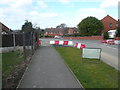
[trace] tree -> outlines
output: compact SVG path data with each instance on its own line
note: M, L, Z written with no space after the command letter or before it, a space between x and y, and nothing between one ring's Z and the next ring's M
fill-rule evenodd
M67 26L67 25L63 23L57 26L55 27L58 28L66 28Z
M60 28L64 29L64 33L67 33L68 28L66 24L64 23L61 24L57 26L56 27L56 28Z
M78 24L79 33L80 31L81 36L86 36L97 35L101 35L101 31L103 30L104 26L102 22L96 18L94 17L88 17L84 19Z
M116 36L119 37L120 37L120 27L117 27Z
M109 36L108 32L105 32L104 34L104 38L105 40L109 38Z
M22 29L21 32L28 33L32 32L36 32L40 31L40 27L37 26L37 24L35 25L32 24L32 22L30 22L27 20L26 19L24 25L22 25Z
M34 31L33 30L32 25L33 27L32 23L27 20L26 19L24 25L22 25L22 30L21 31L25 33L29 33Z

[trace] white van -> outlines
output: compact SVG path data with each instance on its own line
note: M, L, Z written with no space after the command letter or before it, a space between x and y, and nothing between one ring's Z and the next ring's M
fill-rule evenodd
M57 35L53 38L58 39L62 38L60 37L62 36L57 36Z

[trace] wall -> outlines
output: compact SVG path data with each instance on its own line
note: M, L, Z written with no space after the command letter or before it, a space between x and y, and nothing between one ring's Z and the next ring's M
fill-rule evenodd
M62 37L65 39L76 39L89 40L103 40L103 36L89 36L87 37Z
M120 37L115 37L115 40L120 40Z

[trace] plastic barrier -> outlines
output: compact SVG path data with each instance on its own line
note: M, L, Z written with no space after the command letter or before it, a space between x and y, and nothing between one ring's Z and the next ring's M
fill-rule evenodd
M120 40L115 40L115 44L120 44Z
M120 40L101 40L101 43L110 44L108 45L120 44Z
M85 44L77 43L73 46L79 49L85 48L87 46Z
M106 42L108 43L106 44L113 45L115 44L115 41L113 40L111 40Z
M107 43L107 40L101 40L101 43Z
M41 41L39 39L37 43L40 47L41 44Z
M64 45L73 46L73 42L71 41L50 41L50 44L52 45L56 44L55 45L57 44L60 45Z

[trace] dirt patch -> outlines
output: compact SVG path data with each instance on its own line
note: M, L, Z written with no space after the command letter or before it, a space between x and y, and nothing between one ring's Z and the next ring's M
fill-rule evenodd
M15 89L19 83L19 82L21 79L23 75L31 60L31 57L30 57L28 58L26 59L28 60L24 60L24 61L19 64L21 65L16 66L16 70L10 73L11 74L7 77L2 76L2 88L5 89L3 88Z

